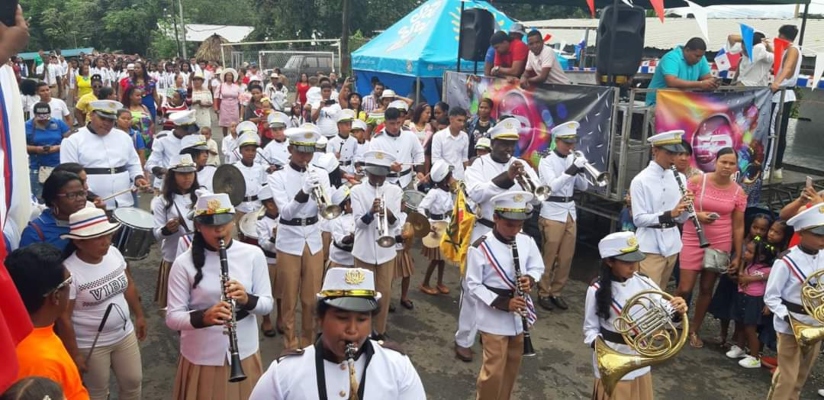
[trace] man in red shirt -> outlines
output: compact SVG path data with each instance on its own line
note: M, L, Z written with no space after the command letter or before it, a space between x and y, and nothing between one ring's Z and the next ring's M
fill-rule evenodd
M520 40L513 40L505 31L498 31L491 36L490 43L495 50L494 65L491 72L492 76L503 77L511 77L520 78L525 69L529 51L528 46Z

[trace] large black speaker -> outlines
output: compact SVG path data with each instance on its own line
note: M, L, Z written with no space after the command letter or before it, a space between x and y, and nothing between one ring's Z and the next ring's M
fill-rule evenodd
M460 58L472 61L484 61L485 56L490 44L490 38L494 32L495 20L492 13L484 9L473 8L464 10L461 18L460 39L460 48L459 50Z
M641 60L644 46L645 24L645 12L643 8L636 6L632 7L620 3L617 9L613 6L608 6L603 9L599 23L597 35L597 72L603 76L610 75L631 76L637 73ZM614 48L610 61L610 48L614 42ZM616 11L617 15L617 24L613 24Z

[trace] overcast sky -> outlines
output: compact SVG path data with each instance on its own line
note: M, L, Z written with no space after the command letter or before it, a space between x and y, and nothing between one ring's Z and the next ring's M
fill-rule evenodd
M792 18L794 13L795 5L776 5L774 6L714 6L706 7L709 11L709 18ZM809 10L810 14L824 14L824 0L813 0ZM688 13L688 8L684 7L667 10L675 13L684 14ZM803 6L801 6L800 13L803 13Z

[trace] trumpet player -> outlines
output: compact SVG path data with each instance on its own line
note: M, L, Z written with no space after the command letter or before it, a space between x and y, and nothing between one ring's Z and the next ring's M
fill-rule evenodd
M824 260L821 256L821 250L824 250L824 205L815 205L788 220L788 225L792 226L801 238L799 244L791 248L774 262L765 290L764 301L774 315L773 322L777 337L778 367L774 373L768 399L798 399L801 391L818 356L821 345L820 340L803 350L793 333L793 326L807 325L813 330L822 330L822 321L810 316L802 305L807 301L812 301L817 307L821 306L820 300L802 298L802 288L808 285L803 281L824 269ZM820 294L821 282L808 282L814 295ZM790 318L795 320L791 326Z
M584 343L594 348L598 336L613 350L629 356L637 354L634 349L625 342L622 335L616 332L615 323L627 301L642 291L651 290L660 291L660 287L653 280L637 271L639 262L646 258L639 248L638 242L633 232L617 232L606 236L599 243L598 247L602 262L600 277L586 290L585 317L583 328ZM636 369L623 376L610 395L605 388L598 367L596 355L593 354L593 367L595 378L592 400L653 400L652 379L649 366ZM662 305L669 311L676 314L671 316L672 321L679 321L687 311L686 301L679 297L674 297L670 302Z
M543 260L546 267L538 288L538 304L546 310L552 310L556 307L565 311L569 306L560 295L568 278L575 249L577 227L576 222L577 216L575 203L572 197L574 190L586 190L588 185L585 177L580 173L587 162L586 157L573 155L578 138L577 133L580 124L574 120L558 125L550 131L554 140L555 148L539 162L540 181L551 189L551 194L542 205L539 222L543 244Z
M494 196L511 191L528 191L518 182L523 182L524 177L528 177L533 182L539 182L538 177L528 163L513 156L519 137L521 124L516 118L505 118L489 131L491 138L491 152L475 160L465 173L466 192L469 198L475 205L476 220L471 237L472 242L485 235L489 234L494 226L493 220L494 206L491 200ZM455 351L457 359L469 363L473 358L472 348L477 331L476 326L476 298L469 295L466 285L466 280L462 279L462 290L458 326L455 336Z
M281 297L282 317L284 332L284 345L286 349L297 349L308 345L314 341L315 329L313 314L314 296L320 289L323 275L323 259L321 233L319 227L319 201L312 196L319 189L329 194L330 186L326 172L310 165L320 133L314 125L306 124L300 127L287 129L286 134L289 140L290 161L288 166L271 174L268 179L269 186L280 214L276 244L278 266L277 269L278 293ZM299 332L296 321L296 309L300 301L302 321Z
M236 217L238 222L245 214L258 211L261 207L261 202L259 198L259 193L264 186L268 184L268 175L266 171L267 167L262 164L255 162L258 155L257 151L260 145L260 137L257 133L251 132L246 132L238 137L236 144L240 153L240 160L233 165L242 173L245 182L246 192L242 202L236 208Z
M326 274L322 289L317 295L316 312L321 333L313 345L287 353L272 363L253 390L250 400L305 400L338 398L345 399L387 399L410 400L426 399L426 394L420 378L410 360L397 347L390 344L369 339L373 317L376 313L381 295L375 289L373 272L356 268L330 268Z
M526 323L533 324L535 320L534 308L528 294L544 272L544 265L538 248L533 239L521 232L525 221L529 218L527 206L533 195L522 191L510 191L493 197L490 201L494 208L492 232L477 239L468 250L466 274L466 284L469 295L475 297L477 302L477 328L481 333L483 344L483 362L477 381L477 400L510 400L525 350L525 332L529 328Z
M640 271L651 278L659 287L666 288L679 254L682 248L682 243L678 225L686 222L690 216L686 211L693 198L688 191L686 196L682 196L678 183L670 169L679 153L685 152L682 142L683 130L674 130L657 134L646 139L652 146L652 159L647 167L632 179L630 189L633 222L637 228L637 237L640 249L647 257L640 262ZM681 182L687 182L682 173Z
M402 188L406 188L413 180L413 172L420 183L425 181L423 166L425 159L424 150L417 136L411 131L402 129L403 118L399 109L391 107L385 111L385 128L377 133L369 143L369 150L376 150L385 152L395 156L395 161L391 167L391 172L385 177L389 183L398 185Z
M396 160L391 154L381 151L367 151L364 156L364 168L368 181L353 187L350 192L355 228L353 251L355 267L373 271L376 289L381 295L380 306L376 315L374 327L378 339L382 340L386 332L386 325L396 253L395 244L395 231L399 222L397 217L401 210L402 190L397 185L387 184L387 176L390 172L390 167Z

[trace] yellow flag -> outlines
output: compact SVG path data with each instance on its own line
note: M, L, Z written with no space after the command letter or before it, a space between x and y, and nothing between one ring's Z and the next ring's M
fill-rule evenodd
M442 238L440 246L441 253L445 260L460 266L462 276L465 271L465 263L472 232L475 220L475 216L470 211L467 206L462 181L458 189L450 223Z

